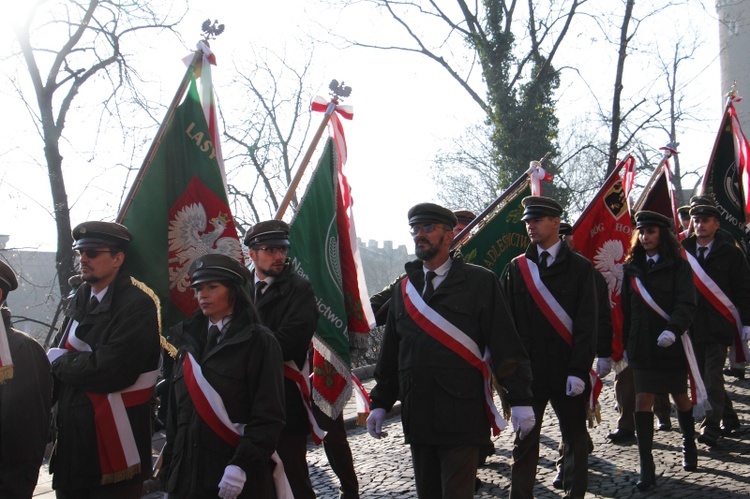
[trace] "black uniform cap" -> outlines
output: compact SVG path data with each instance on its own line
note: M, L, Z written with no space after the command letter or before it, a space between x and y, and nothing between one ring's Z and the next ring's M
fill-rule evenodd
M697 205L715 205L713 198L707 195L697 195L690 198L690 208Z
M552 198L540 196L528 196L522 199L522 204L524 208L522 219L523 221L531 219L544 217L548 216L553 217L561 217L563 209L559 202Z
M721 212L712 204L709 205L705 204L695 204L690 209L690 217L703 217L712 216L718 219L721 219Z
M125 251L133 237L131 232L123 225L113 222L93 221L89 221L80 224L73 229L72 234L74 241L73 249L91 248L106 246L121 251Z
M636 228L639 229L647 227L659 226L666 228L670 228L672 221L671 219L657 212L646 210L641 210L635 214Z
M221 254L208 254L200 257L193 262L189 268L190 282L191 287L204 282L221 281L229 280L243 286L252 276L252 272L236 260L228 256Z
M692 208L688 205L684 205L684 206L679 207L677 211L681 219L686 219L690 217L690 208Z
M462 225L467 225L473 221L477 217L474 213L468 210L459 210L453 212L457 219L457 223L464 224Z
M0 260L0 287L3 291L3 295L0 299L0 302L5 301L8 292L17 289L18 285L17 277L11 267L4 262Z
M447 225L452 229L457 223L457 217L453 212L442 206L432 203L421 203L412 207L408 212L409 225L420 223L439 223Z
M558 234L564 236L568 236L572 235L572 227L569 223L565 222L560 222Z
M244 244L251 248L254 246L262 244L273 246L290 246L289 233L289 225L283 221L279 220L270 220L260 222L254 225L245 233Z

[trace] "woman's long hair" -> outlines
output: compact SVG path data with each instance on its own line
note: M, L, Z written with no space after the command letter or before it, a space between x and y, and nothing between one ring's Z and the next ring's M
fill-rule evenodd
M218 281L229 289L229 299L233 304L233 315L236 316L244 312L246 312L252 323L261 323L258 313L247 291L244 286L234 281L228 280Z
M680 258L680 245L676 237L672 231L665 227L658 225L652 226L659 230L659 242L657 250L660 255L670 258L675 261ZM631 263L639 259L645 260L646 256L646 252L641 243L639 237L641 230L637 229L633 233L631 241L631 246L625 259L625 263Z

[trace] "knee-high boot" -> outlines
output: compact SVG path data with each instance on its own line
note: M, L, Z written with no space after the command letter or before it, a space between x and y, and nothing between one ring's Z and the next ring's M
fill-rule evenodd
M654 429L653 416L653 412L637 411L634 415L638 448L640 460L640 476L636 485L639 490L644 491L649 489L655 485L655 467L652 454Z
M686 411L678 411L678 420L681 430L683 438L683 459L682 466L685 471L695 471L697 468L697 450L695 440L695 425L693 417L693 413L692 408Z

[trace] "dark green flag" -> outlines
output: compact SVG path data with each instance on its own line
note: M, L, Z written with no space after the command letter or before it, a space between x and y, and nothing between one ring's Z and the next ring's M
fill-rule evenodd
M507 264L514 258L524 252L530 243L525 224L521 219L524 210L521 201L524 197L532 195L528 181L514 192L509 194L507 198L500 207L483 222L480 227L460 246L460 250L466 262L485 267L491 270L499 277Z
M189 284L188 268L196 258L208 253L222 253L243 262L243 256L232 214L228 206L227 197L213 142L200 102L194 76L183 102L178 106L150 162L146 164L118 218L134 235L128 250L125 265L130 273L155 291L162 305L163 330L170 327L197 309L197 303Z

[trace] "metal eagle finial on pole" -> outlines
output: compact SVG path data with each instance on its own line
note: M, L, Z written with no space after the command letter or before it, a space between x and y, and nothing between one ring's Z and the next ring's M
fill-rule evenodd
M292 199L314 152L327 125L330 120L331 116L342 99L347 98L351 95L352 88L345 85L344 81L339 82L335 79L330 82L329 87L331 101L327 107L322 120L315 134L309 147L301 161L300 165L291 182L285 195L278 208L274 218L278 220L282 218Z

